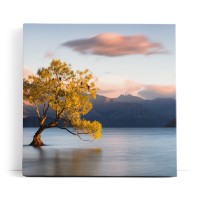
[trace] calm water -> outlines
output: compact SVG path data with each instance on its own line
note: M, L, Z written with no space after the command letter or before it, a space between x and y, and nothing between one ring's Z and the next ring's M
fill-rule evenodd
M55 129L50 129L43 132L42 138L43 142L48 145L40 148L36 148L26 145L31 142L33 134L36 132L37 128L24 128L23 172L24 175L29 176L176 176L176 128L107 128L103 129L103 139L92 142L86 142L81 140L77 137L67 133L65 130Z

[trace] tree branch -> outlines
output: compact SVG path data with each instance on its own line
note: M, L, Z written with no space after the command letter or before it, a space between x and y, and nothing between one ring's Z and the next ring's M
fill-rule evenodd
M58 119L62 113L65 109L64 107L58 114L57 117Z
M60 112L58 113L56 108L56 119L59 120L60 116L65 109L65 107L64 106ZM65 98L65 102L66 104L66 100Z
M59 76L58 78L58 73L56 73L57 80L56 87L55 95L56 107L56 119L58 116L58 87L59 81L58 83Z
M93 139L94 140L89 140L81 138L80 134L87 134L85 133L75 133L71 131L65 127L61 127L57 125L58 128L63 129L64 129L73 135L77 135L75 136L80 137L78 138L84 141L87 141L92 142L95 140Z
M39 110L37 103L34 102L36 108L37 116L38 114L38 119L41 120L41 118Z
M47 104L47 107L46 110L44 110L43 114L44 114L44 117L46 115L47 111L49 109L49 103ZM45 104L46 105L46 104ZM46 106L45 107L46 107Z
M58 128L67 130L68 132L74 135L78 135L75 133L74 133L65 127L60 127L62 126L57 125Z
M93 139L94 140L89 140L81 138L82 137L78 134L76 134L79 138L80 139L84 141L94 142L93 141L95 140Z
M46 104L44 102L43 107L43 116L45 116L45 114Z

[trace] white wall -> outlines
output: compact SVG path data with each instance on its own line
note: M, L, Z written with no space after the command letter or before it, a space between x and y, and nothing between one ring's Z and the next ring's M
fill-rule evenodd
M76 199L142 199L193 199L191 200L199 199L200 195L197 186L197 181L199 177L199 171L200 167L199 156L200 151L199 147L200 135L199 127L200 97L199 80L200 52L199 47L200 43L199 8L197 1L193 0L187 1L174 1L174 0L162 1L157 0L147 1L141 0L137 1L129 0L113 1L103 0L99 1L89 0L80 1L76 0L70 1L42 1L38 0L30 1L17 0L19 1L2 0L0 4L0 22L1 29L0 40L1 70L0 77L1 95L0 100L1 132L0 148L1 160L0 170L1 176L0 183L2 184L0 196L6 195L6 199L19 198L23 199L27 198L32 199L38 198L63 199L69 198ZM21 170L22 152L22 71L23 65L22 42L22 29L23 23L177 23L177 91L178 127L177 131L178 137L178 178L121 178L107 179L103 178L99 179L93 178L23 178L20 171L12 171L15 170ZM34 195L35 191L39 194Z

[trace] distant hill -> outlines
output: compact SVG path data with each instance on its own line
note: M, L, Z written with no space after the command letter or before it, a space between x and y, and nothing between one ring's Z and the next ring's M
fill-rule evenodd
M112 99L117 102L130 103L135 103L140 102L145 100L141 98L136 96L133 96L129 94L127 95L121 95L117 98Z
M39 126L39 122L38 117L34 116L29 116L31 117L27 117L23 118L23 123L24 127L38 127ZM45 124L47 124L53 121L54 121L55 118L51 117L48 117L46 120ZM61 123L58 124L61 125Z
M93 104L93 109L86 115L82 117L91 121L96 120L101 122L104 127L164 127L176 118L176 103L175 99L169 98L159 98L151 100L145 100L141 98L130 95L121 95L117 98L110 98L98 95L97 96L96 100L92 100ZM38 122L34 107L29 106L24 104L24 127L31 127L38 126ZM48 114L49 119L54 116L53 112L50 110Z
M173 119L173 120L166 124L165 127L176 127L176 119Z

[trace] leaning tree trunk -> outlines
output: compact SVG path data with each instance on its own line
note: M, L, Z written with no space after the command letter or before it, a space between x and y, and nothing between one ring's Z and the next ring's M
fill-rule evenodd
M44 144L41 139L41 135L43 131L45 128L44 127L40 127L33 137L33 139L31 143L29 144L32 146L43 146Z

